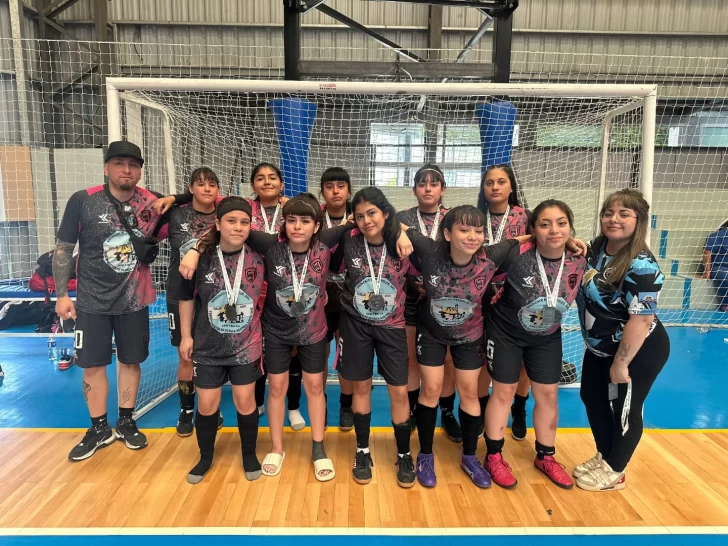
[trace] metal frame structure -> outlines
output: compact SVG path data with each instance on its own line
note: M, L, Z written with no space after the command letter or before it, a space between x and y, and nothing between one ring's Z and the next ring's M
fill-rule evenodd
M513 27L512 16L520 0L379 0L384 1L428 5L430 9L429 18L429 49L434 51L425 59L395 43L382 35L327 5L325 0L284 0L284 33L285 79L292 80L336 74L340 77L403 72L412 79L441 77L489 79L496 83L508 83L510 78L512 33ZM391 49L398 55L397 62L337 63L333 61L301 61L301 16L312 9L316 9L343 24L367 35L379 43ZM444 6L457 6L477 9L486 17L452 64L440 62L438 50L442 47L442 15ZM491 25L494 25L492 64L462 64L470 52L481 40ZM436 61L438 66L426 66Z

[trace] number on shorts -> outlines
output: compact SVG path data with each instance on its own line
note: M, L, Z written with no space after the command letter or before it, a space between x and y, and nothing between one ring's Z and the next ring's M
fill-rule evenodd
M494 351L494 344L493 342L490 338L487 342L486 347L486 355L488 360L490 361L493 359Z
M78 329L77 328L74 332L74 349L79 350L83 348L83 331Z
M174 313L170 313L168 314L169 322L169 329L170 331L174 331L176 329Z

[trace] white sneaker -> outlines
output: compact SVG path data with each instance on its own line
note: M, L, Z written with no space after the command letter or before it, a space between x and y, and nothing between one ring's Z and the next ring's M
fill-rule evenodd
M576 483L579 488L589 491L611 491L620 490L625 488L625 472L614 472L609 464L602 460L600 465L596 467L586 474L576 479Z
M572 474L574 478L578 478L588 473L596 467L600 466L602 460L602 453L597 452L595 456L583 463L576 466L574 469Z
M291 427L294 431L299 431L306 427L306 423L302 415L299 410L289 410L288 413L289 422Z
M265 413L265 405L260 405L262 406L258 406L258 410L259 416L263 416Z

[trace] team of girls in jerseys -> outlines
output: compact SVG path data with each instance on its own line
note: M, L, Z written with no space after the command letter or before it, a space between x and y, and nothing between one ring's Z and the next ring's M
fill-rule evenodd
M624 488L625 468L642 434L641 407L669 352L667 337L655 313L663 276L644 241L649 208L638 191L624 190L607 198L602 211L602 234L587 247L574 238L574 216L568 205L558 200L543 201L531 213L519 205L514 170L503 164L485 170L477 207L464 204L447 211L442 204L446 178L438 167L426 164L416 175L415 193L419 206L399 214L378 187L366 187L351 196L351 177L341 168L328 169L321 177L322 206L314 195L305 193L283 202L281 173L272 165L262 164L250 180L258 199L223 198L212 213L218 187L214 173L199 171L191 178L192 205L184 219L205 216L209 232L192 234L178 245L181 261L175 290L179 306L180 389L194 371L185 393L197 392L198 408L194 419L201 459L187 477L197 484L212 467L222 384L232 383L246 479L279 475L286 459L282 431L294 357L299 363L311 421L313 472L318 481L332 480L337 472L324 447L327 407L325 390L331 341L336 340L334 362L341 384L340 429L356 431L352 478L361 485L370 482L375 461L370 450L371 397L374 363L387 384L396 448L396 480L401 487L437 485L433 445L438 399L443 415L454 410L454 393L443 396L448 364L459 396L458 429L462 443L461 469L478 488L517 486L517 478L503 455L508 414L524 416L529 386L534 396L535 467L559 487L569 489L575 484L556 457L555 442L558 418L558 386L562 365L562 320L578 297L579 314L586 345L582 396L594 435L598 454L573 469L579 488L597 491ZM265 371L268 376L271 450L260 463L255 452L261 401L256 399L256 385ZM409 444L412 429L418 429L419 449L415 465ZM478 436L484 434L486 454L482 461L476 455ZM194 399L186 398L182 409L190 422ZM452 407L441 403L452 395ZM415 328L408 340L407 325Z

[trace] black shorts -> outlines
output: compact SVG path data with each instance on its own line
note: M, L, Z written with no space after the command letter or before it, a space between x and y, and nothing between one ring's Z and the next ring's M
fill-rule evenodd
M341 313L340 308L339 310L331 311L326 311L327 331L327 335L326 337L327 343L332 343L331 342L335 337L335 333L339 330L340 324L340 319Z
M560 380L562 361L562 341L561 330L546 336L532 336L527 340L509 336L489 321L486 333L486 355L488 363L488 370L492 378L500 383L511 384L518 383L522 362L525 367L529 379L533 382L546 385L557 384Z
M444 365L448 347L450 350L454 366L457 370L477 370L481 369L484 363L484 347L482 338L476 341L453 345L442 344L436 340L423 328L417 328L416 344L417 356L419 365L436 367Z
M227 365L201 365L197 363L193 363L193 381L196 388L211 389L219 388L229 381L232 385L236 385L240 386L253 384L262 374L260 361L254 363Z
M404 307L404 317L406 326L416 326L417 320L417 305L421 295L418 289L414 286L408 283L406 286L406 295Z
M352 381L364 381L373 377L373 359L376 351L378 372L389 386L405 386L408 381L408 360L406 334L405 328L387 328L368 324L355 319L343 312L341 318L339 343L337 352L338 370L344 379Z
M117 358L121 363L135 365L143 362L149 357L149 344L150 336L148 307L132 313L117 315L103 315L93 314L78 310L75 329L74 343L77 359L76 363L81 368L90 368L106 366L110 364L112 359L112 335L116 344Z
M264 331L263 337L264 343L264 366L266 374L280 374L289 372L292 353L295 346L297 350L297 355L300 362L302 371L311 374L323 373L327 368L327 362L326 349L328 344L325 339L310 345L296 345L290 344L270 332Z
M172 346L179 347L181 342L180 315L179 314L179 303L167 300L167 306L170 338Z

